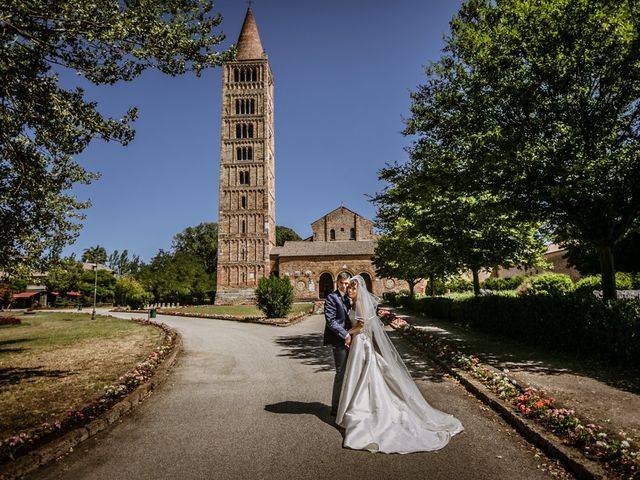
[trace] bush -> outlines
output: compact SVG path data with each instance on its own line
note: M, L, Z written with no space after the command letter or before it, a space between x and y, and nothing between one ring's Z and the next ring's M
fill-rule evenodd
M494 277L490 277L484 280L481 285L481 288L490 290L499 291L514 290L518 288L528 277L521 275L517 275L512 277L506 278Z
M601 279L601 275L597 274L583 277L576 283L575 288L576 291L581 294L590 294L595 290L599 291L602 290ZM634 288L635 281L631 273L617 272L615 276L616 282L616 290L629 290Z
M519 288L519 295L536 296L544 295L547 296L563 296L571 293L574 289L574 285L570 277L566 274L550 273L546 273L533 277L531 277L529 281L523 284Z
M459 293L464 292L473 291L473 281L464 279L460 277L451 277L445 282L444 289L454 293Z
M517 297L498 295L460 298L426 297L415 300L411 307L416 312L444 320L464 324L478 330L535 344L545 345L559 351L577 353L587 358L595 357L616 364L634 365L640 362L640 300L620 300L604 303L594 297L571 294L563 296L544 295Z
M126 302L130 309L134 310L138 310L143 308L147 305L151 303L153 299L153 294L149 292L143 291L129 294L126 299Z
M293 304L294 296L293 288L288 279L271 276L260 279L256 291L256 299L258 308L269 318L283 318L287 316Z

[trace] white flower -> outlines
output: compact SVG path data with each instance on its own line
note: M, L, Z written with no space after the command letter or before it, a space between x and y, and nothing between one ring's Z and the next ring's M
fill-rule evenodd
M625 440L621 442L621 444L624 448L628 448L630 447L630 443L627 441Z

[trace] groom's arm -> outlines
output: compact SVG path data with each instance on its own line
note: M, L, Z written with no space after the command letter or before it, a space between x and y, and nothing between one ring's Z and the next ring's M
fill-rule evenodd
M339 308L335 300L335 295L329 295L325 301L324 312L325 318L328 328L338 334L342 339L346 339L349 334L344 328L337 320L337 309Z

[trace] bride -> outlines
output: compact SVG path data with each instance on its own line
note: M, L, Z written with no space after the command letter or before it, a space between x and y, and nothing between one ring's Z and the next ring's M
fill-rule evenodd
M411 377L400 356L384 330L383 324L376 314L378 299L367 291L364 279L359 275L351 278L347 291L353 306L349 314L354 325L357 320L357 326L350 330L352 340L336 420L337 424L345 428L344 447L387 453L406 453L437 450L446 446L452 436L464 430L459 420L432 407L425 400Z

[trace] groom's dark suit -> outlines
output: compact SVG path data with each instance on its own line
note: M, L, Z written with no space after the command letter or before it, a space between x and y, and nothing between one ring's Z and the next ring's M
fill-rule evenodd
M328 295L325 301L324 312L326 322L324 333L324 345L331 345L333 348L333 352L336 370L336 374L333 385L331 410L333 414L337 411L345 370L348 353L348 349L344 343L351 325L348 313L350 306L350 302L347 296L336 290Z

